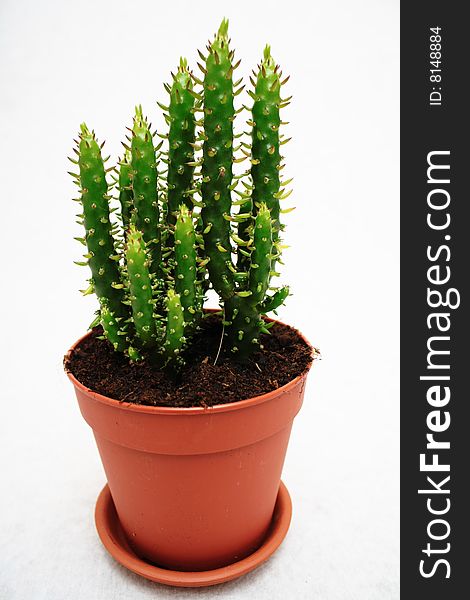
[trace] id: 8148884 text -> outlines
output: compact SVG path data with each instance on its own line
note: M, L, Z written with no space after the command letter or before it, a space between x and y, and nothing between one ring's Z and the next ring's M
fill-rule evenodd
M441 67L442 59L442 28L437 26L438 27L430 27L429 32L429 81L431 86L431 90L429 96L429 102L430 106L442 106L442 71Z

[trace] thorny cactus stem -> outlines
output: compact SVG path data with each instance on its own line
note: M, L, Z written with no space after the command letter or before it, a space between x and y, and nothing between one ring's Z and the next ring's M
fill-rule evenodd
M127 272L128 280L129 298L132 309L132 319L134 323L135 331L142 348L147 350L151 349L155 346L157 333L156 328L156 320L154 314L154 301L152 295L152 283L150 274L148 253L143 238L142 233L136 229L135 224L131 224L127 238L126 255Z
M288 197L292 191L286 191L286 187L291 181L282 181L280 173L283 168L280 147L289 141L280 134L280 127L283 123L280 117L280 109L288 105L291 98L281 99L281 88L287 81L289 77L282 80L282 74L278 65L276 65L271 55L270 45L266 45L263 58L257 72L253 72L255 79L249 78L254 88L249 93L253 100L251 121L247 122L252 126L252 148L251 165L253 214L256 213L261 202L265 202L270 211L273 222L273 255L279 254L279 234L282 228L280 220L280 201Z
M185 345L186 339L184 335L185 330L185 326L183 310L179 295L173 290L169 288L167 295L167 309L165 341L163 347L163 352L167 363L170 362L176 363L180 362L180 354Z
M281 83L279 69L275 64L270 52L270 46L266 45L264 52L264 56L256 76L256 81L251 80L254 87L252 113L252 162L251 173L253 184L253 188L251 197L253 202L253 213L256 214L261 202L265 202L270 211L273 222L273 238L275 242L278 237L280 225L279 220L280 205L279 200L281 162L279 132L280 123Z
M122 160L119 164L119 177L118 182L119 196L119 200L121 208L121 213L124 235L126 236L129 228L133 204L132 180L131 173L131 151L126 149Z
M249 301L257 305L264 299L268 286L270 274L272 255L271 255L273 231L271 216L270 212L265 203L261 203L255 220L252 251L250 259L249 281L248 286L250 292Z
M209 261L208 267L211 283L224 304L225 334L231 351L239 360L245 360L259 344L260 333L267 330L261 316L267 311L277 308L288 295L288 289L276 290L274 296L266 297L275 261L278 257L280 221L279 201L285 194L281 188L279 172L282 168L279 148L282 143L279 133L281 100L280 91L282 84L279 71L271 56L269 46L266 47L253 92L252 125L252 185L246 184L246 189L252 192L243 194L238 215L231 215L231 205L233 146L234 94L232 80L233 54L228 47L227 22L224 20L205 60L203 105L204 113L202 187L204 248ZM238 246L237 271L231 258L231 236ZM231 222L238 222L238 236L231 233Z
M258 306L265 296L269 281L272 257L271 253L272 245L272 223L269 208L261 202L255 222L253 240L253 247L250 259L250 269L248 275L248 290L237 292L237 300L233 299L227 302L228 313L226 317L229 325L227 335L233 353L242 360L246 359L259 343L259 335L264 325Z
M262 314L266 314L270 312L274 311L283 304L289 295L289 286L284 286L276 291L272 296L266 296L265 300L259 305L260 311Z
M200 317L202 305L202 296L197 279L197 269L196 244L194 226L191 214L185 205L181 205L178 212L175 227L174 244L175 274L175 289L179 296L183 310L185 326L192 326L196 318Z
M115 351L124 353L127 349L126 333L122 329L118 323L117 323L113 314L107 307L105 302L101 302L100 309L100 316L105 338L111 343Z
M174 226L176 220L176 212L183 201L190 211L193 205L191 193L192 191L194 164L195 127L194 112L195 99L191 75L188 68L186 59L181 58L179 68L174 76L171 88L169 88L170 98L169 106L161 108L169 110L164 116L169 123L168 146L167 204L168 208L167 223Z
M158 273L161 260L160 227L159 222L159 209L157 193L157 177L156 154L152 135L148 121L143 115L141 106L137 106L133 124L131 146L131 169L133 200L136 219L136 227L142 232L144 240L149 250L151 273Z
M225 301L234 295L234 269L231 256L232 248L230 240L231 228L230 224L233 147L233 124L235 113L233 100L234 94L232 77L234 68L233 61L233 52L229 49L228 28L228 21L224 19L214 40L208 47L208 55L202 68L204 75L203 107L204 111L203 154L201 192L203 200L202 217L205 252L209 260L208 269L211 282L217 292Z
M119 257L116 253L115 244L113 236L113 227L110 221L108 186L105 169L100 147L93 132L83 123L80 127L79 141L77 150L78 158L79 174L75 175L81 191L81 201L83 212L79 217L83 219L83 223L85 230L85 238L79 240L86 245L88 251L85 255L86 262L78 264L88 264L91 270L92 278L92 287L101 303L104 303L112 314L115 327L119 328L122 320L128 316L128 311L123 303L124 295L122 288L119 264Z

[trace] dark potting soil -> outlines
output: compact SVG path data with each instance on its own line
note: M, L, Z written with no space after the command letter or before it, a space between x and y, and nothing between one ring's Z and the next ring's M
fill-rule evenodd
M220 317L212 315L203 320L201 331L193 338L193 343L186 357L187 363L177 375L157 369L146 361L131 364L125 356L115 352L107 341L99 338L103 331L97 327L65 360L65 367L86 387L103 395L117 400L147 405L180 407L207 406L238 401L264 394L284 385L307 370L313 358L311 349L296 330L286 325L277 323L270 329L271 335L262 334L261 339L263 349L256 352L245 365L221 354L214 366L221 338L221 326Z

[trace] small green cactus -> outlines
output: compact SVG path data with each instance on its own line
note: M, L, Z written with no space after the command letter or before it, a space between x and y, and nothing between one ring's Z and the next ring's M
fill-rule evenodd
M184 336L186 323L185 324L183 307L181 303L180 296L173 290L169 288L167 296L167 323L165 333L165 340L163 346L163 353L167 362L177 363L186 340Z
M118 185L123 229L126 235L129 228L132 208L133 204L132 179L131 176L131 151L126 149L122 160L119 164L119 174Z
M149 123L142 113L142 108L138 106L135 113L131 144L131 166L130 173L132 184L134 214L137 228L142 232L143 238L149 249L150 259L150 268L153 273L157 272L160 266L161 256L159 209L159 204L157 194L157 176L156 153Z
M260 203L264 201L269 209L272 217L274 238L278 238L279 226L279 210L280 171L281 165L279 131L280 124L281 80L280 74L270 54L270 47L266 46L263 59L257 73L256 81L252 81L255 90L251 94L253 99L252 114L252 163L251 172L253 183L252 199L254 206L253 210L256 213Z
M103 328L105 337L113 346L116 351L122 352L126 352L126 333L120 326L113 313L109 309L105 301L100 301L100 312L101 324Z
M129 301L132 309L132 316L136 335L143 350L150 350L155 346L157 337L156 322L154 315L155 301L153 297L152 276L150 270L150 259L148 250L144 241L143 235L132 222L128 234L125 255L127 270Z
M208 267L210 280L216 292L226 301L234 294L234 268L232 263L231 228L230 219L232 203L231 195L233 154L233 122L235 116L233 82L233 52L229 49L228 28L228 21L224 19L214 40L208 47L208 55L205 59L203 94L203 104L204 114L202 138L203 142L203 152L201 178L201 192L203 203L201 214L203 223L204 246L206 255L209 260Z
M96 139L94 132L90 132L84 123L80 127L78 147L76 151L78 158L79 174L72 174L79 185L83 212L77 216L85 229L85 237L79 240L87 246L87 252L84 256L86 262L81 264L88 264L92 274L91 285L101 303L105 303L116 319L121 319L126 316L125 307L122 303L124 299L124 293L119 284L121 279L119 264L119 257L116 253L115 242L113 236L113 227L110 220L109 191L104 163L101 152L101 148Z
M98 319L104 334L116 351L125 353L133 362L147 357L158 365L176 368L183 364L184 353L203 316L204 292L210 284L220 298L223 312L225 350L239 360L246 360L260 344L260 335L270 332L263 316L279 307L289 295L289 288L270 287L276 263L280 263L281 201L289 195L280 173L283 167L280 148L286 141L280 133L280 111L291 99L280 97L284 81L267 45L249 91L253 102L248 123L251 127L251 144L239 140L244 134L234 132L235 116L247 108L235 108L235 99L243 89L242 80L234 81L234 73L238 66L228 36L228 21L224 19L215 37L207 46L207 56L200 52L202 77L196 77L182 58L171 85L165 86L169 96L168 106L161 105L169 131L159 134L168 147L155 146L151 127L140 106L136 108L133 125L115 176L120 212L115 219L111 184L107 180L107 168L94 134L82 124L76 151L79 173L73 174L79 187L82 212L79 217L85 228L85 238L78 238L88 248L83 262L91 268L90 286L84 293L96 292L100 306ZM242 175L234 175L233 165L246 159L250 161L252 168ZM158 166L158 161L168 166L166 172Z
M190 211L193 207L191 193L193 186L195 131L195 121L194 117L195 99L193 92L193 81L185 59L181 57L179 68L173 78L172 87L168 87L170 98L169 107L159 106L168 111L165 115L166 120L169 124L168 141L168 164L167 189L168 223L172 225L176 224L176 214L181 203L185 204Z
M177 212L174 237L174 254L175 266L174 270L175 286L175 290L180 298L185 323L189 326L193 325L197 320L201 318L201 314L203 299L201 293L201 287L197 279L198 275L196 242L194 225L192 217L187 207L183 203Z

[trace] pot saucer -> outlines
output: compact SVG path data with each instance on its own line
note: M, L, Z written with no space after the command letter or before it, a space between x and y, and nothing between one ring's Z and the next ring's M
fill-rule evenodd
M290 523L292 512L292 506L289 493L285 485L281 482L273 514L272 522L267 535L261 547L244 559L223 567L211 570L194 572L175 571L159 567L144 561L135 554L128 544L119 522L115 508L108 485L103 488L97 500L95 511L95 522L99 536L106 549L116 561L133 572L149 580L163 584L180 587L198 587L209 586L229 581L239 577L255 569L267 560L280 545L287 533Z

